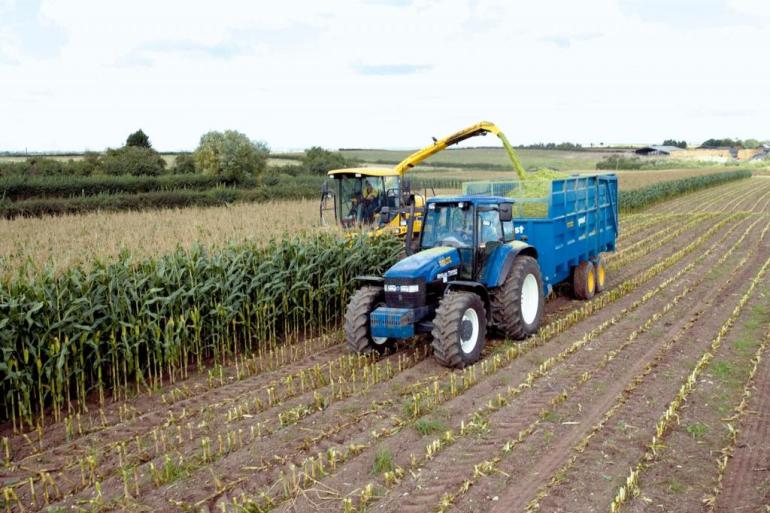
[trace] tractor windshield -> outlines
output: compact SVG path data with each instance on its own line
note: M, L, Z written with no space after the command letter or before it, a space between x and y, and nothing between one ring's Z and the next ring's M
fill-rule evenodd
M472 248L474 227L473 209L469 203L438 204L432 203L428 208L423 225L422 240L421 245L423 249L441 246L449 246L459 248Z

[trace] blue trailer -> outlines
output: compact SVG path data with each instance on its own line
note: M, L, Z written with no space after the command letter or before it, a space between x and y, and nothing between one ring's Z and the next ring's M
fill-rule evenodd
M382 277L368 276L358 277L360 287L348 303L344 329L348 345L356 352L387 351L398 341L423 333L431 333L435 359L447 366L461 368L478 360L489 328L511 338L522 339L538 331L543 315L545 298L557 283L571 281L575 296L588 300L605 287L606 269L602 254L614 251L618 228L617 179L614 174L576 176L550 181L550 190L541 198L514 198L516 183L504 191L499 184L491 184L490 190L452 197L431 197L425 208L418 252L396 263ZM490 191L507 195L487 195Z

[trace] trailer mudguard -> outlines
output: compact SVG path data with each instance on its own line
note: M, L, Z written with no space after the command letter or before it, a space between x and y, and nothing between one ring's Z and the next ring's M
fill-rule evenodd
M482 280L486 287L491 289L501 286L508 274L516 257L520 254L530 256L537 259L538 255L536 249L532 246L520 240L515 240L501 246L494 251L487 260L482 275Z

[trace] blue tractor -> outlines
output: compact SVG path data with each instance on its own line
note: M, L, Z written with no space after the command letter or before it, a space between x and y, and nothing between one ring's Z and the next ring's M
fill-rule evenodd
M571 280L576 297L588 299L605 287L606 271L602 253L614 250L618 226L616 176L609 174L552 180L552 189L547 201L547 216L531 218L513 216L517 201L509 197L468 195L432 198L427 202L417 252L399 261L380 277L365 276L357 278L361 286L350 299L345 316L344 331L349 348L360 353L389 351L398 340L408 339L420 334L431 334L434 357L444 366L462 368L480 359L488 330L492 328L508 338L523 339L537 332L543 319L545 298L557 283Z

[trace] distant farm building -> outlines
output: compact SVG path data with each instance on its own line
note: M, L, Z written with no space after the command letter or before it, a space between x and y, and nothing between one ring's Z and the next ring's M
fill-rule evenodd
M674 153L683 151L683 149L675 146L652 145L654 146L648 146L635 150L635 154L641 156L669 156Z

